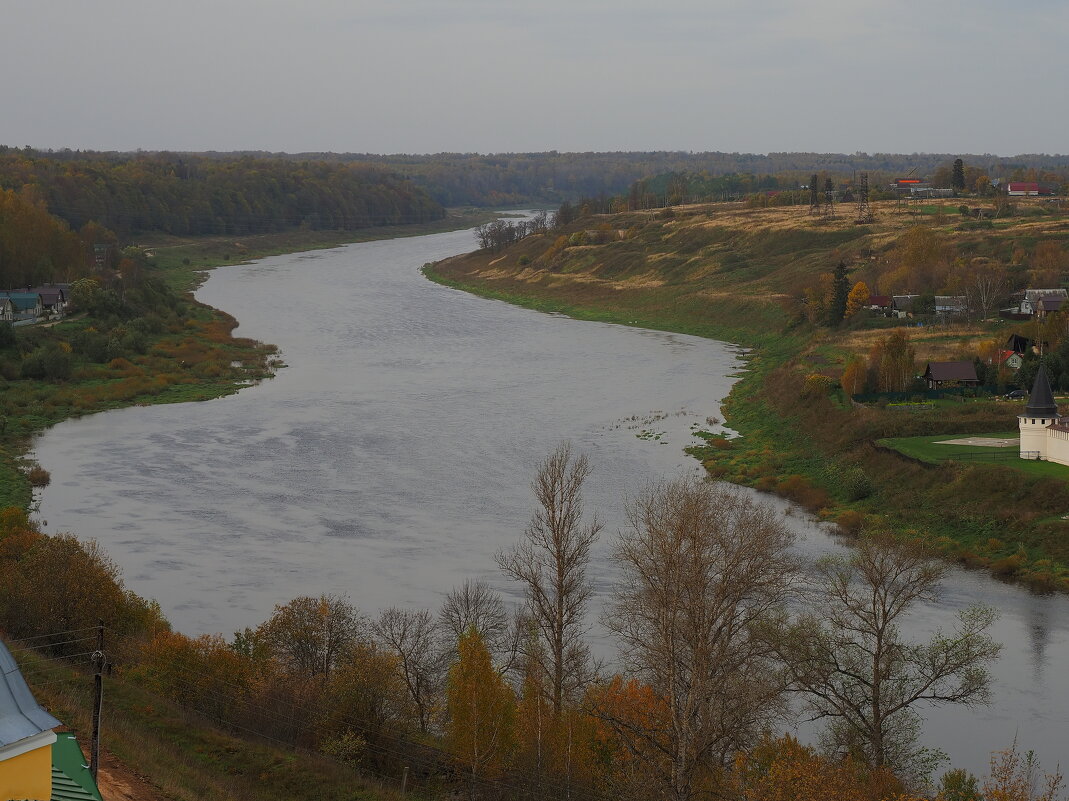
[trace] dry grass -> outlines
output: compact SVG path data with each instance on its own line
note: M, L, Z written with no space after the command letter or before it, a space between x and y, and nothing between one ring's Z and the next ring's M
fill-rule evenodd
M992 339L992 331L974 323L956 323L908 329L909 338L915 349L917 362L973 359L981 343ZM847 332L835 338L835 344L845 350L866 356L878 340L888 335L890 328Z

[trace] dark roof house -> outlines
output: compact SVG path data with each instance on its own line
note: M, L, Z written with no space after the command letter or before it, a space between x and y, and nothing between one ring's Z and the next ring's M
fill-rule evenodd
M930 389L937 389L946 384L978 385L979 383L973 361L929 362L923 376Z

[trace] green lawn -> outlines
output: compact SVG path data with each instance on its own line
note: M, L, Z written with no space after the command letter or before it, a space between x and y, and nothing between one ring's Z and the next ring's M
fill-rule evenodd
M1069 480L1069 467L1045 461L1022 460L1006 454L1017 454L1017 448L1007 448L938 444L943 441L962 438L968 436L980 436L994 438L1009 438L1019 436L1017 431L977 435L963 434L944 434L881 439L877 441L878 445L894 449L907 456L934 464L950 461L958 461L964 464L986 463L1009 467L1037 476Z

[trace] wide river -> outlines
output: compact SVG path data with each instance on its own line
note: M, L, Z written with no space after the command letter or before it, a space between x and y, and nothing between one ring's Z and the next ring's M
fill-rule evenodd
M519 538L533 510L529 483L538 462L563 439L590 457L594 470L586 496L607 526L590 571L596 590L592 624L614 580L606 555L623 522L623 499L653 480L699 469L681 450L718 410L741 365L737 348L717 341L545 315L432 284L419 273L420 265L474 248L471 230L347 246L217 269L197 297L238 317L241 334L280 345L287 367L259 386L210 402L123 409L57 425L36 442L36 456L53 477L39 508L47 529L97 539L122 567L129 588L158 600L177 630L229 634L267 619L275 605L301 595L343 593L368 614L388 606L439 606L444 593L467 578L485 579L516 600L519 591L499 575L492 554ZM994 703L985 709L926 709L925 741L948 751L954 765L986 774L989 752L1017 743L1036 752L1049 768L1069 762L1069 599L1036 595L955 569L938 604L918 610L908 632L918 636L951 625L958 609L982 601L1002 611L994 634L1006 647L994 670ZM801 513L786 515L807 557L839 551L844 547ZM596 624L590 634L601 654L612 649Z

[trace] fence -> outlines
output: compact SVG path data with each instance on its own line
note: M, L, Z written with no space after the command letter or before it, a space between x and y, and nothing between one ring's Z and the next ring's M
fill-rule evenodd
M944 459L954 461L996 461L1024 459L1033 460L1038 460L1040 456L1040 451L1019 451L1015 448L1005 448L997 450L979 450L967 452L960 452L947 455Z
M974 398L995 396L1000 394L1000 388L994 385L953 387L931 390L919 390L899 392L862 393L850 396L857 403L875 403L881 401L885 401L889 403L902 402L920 402L948 397Z

